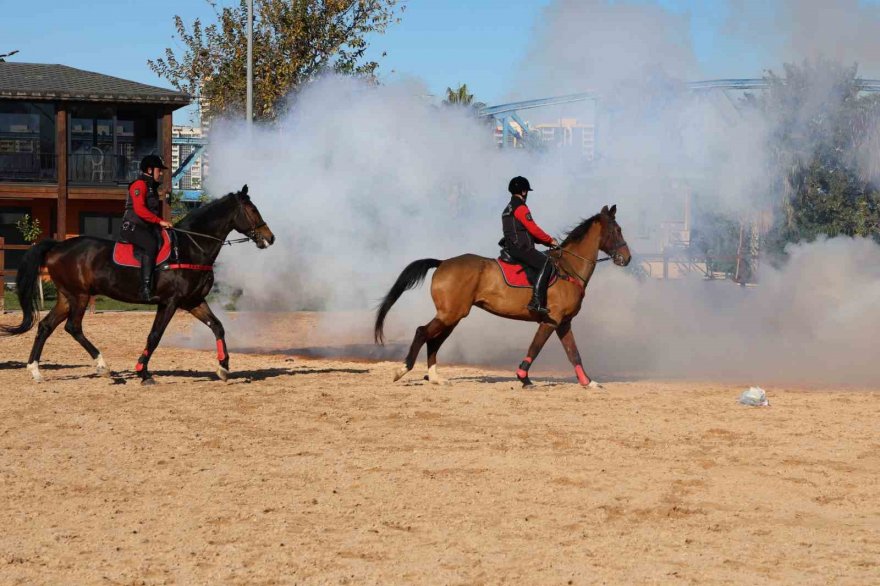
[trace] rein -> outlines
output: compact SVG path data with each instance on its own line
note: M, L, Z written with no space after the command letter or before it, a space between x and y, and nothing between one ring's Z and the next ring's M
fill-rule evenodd
M587 262L595 264L607 261L613 258L609 256L601 259L594 260L583 257L579 255L568 250L559 247L555 248L561 252L569 254L577 258Z
M621 242L612 250L613 254L604 258L595 260L586 258L573 252L559 246L554 249L560 252L568 254L581 260L595 265L599 263L614 259L618 250L626 245L626 242ZM588 280L575 271L571 270L569 266L569 270L564 270L565 273L580 280L582 284L582 288L585 290Z
M240 200L237 200L239 212L244 212L245 218L252 224L252 228L247 232L247 236L235 239L224 239L212 235L191 231L176 227L169 228L169 230L186 235L195 247L204 254L207 254L203 247L199 245L194 237L198 237L220 242L221 247L226 245L231 246L234 244L256 241L257 237L257 230L268 225L264 222L258 223L254 220L243 206ZM207 265L202 265L183 263L178 263L172 268L198 270L210 270L214 267Z
M209 239L220 242L224 245L228 245L230 246L234 244L247 242L251 240L250 236L236 239L222 239L211 235L195 232L173 227L170 230L187 235L193 243L200 251L205 252L195 241L191 236L196 236ZM253 229L257 230L260 226Z

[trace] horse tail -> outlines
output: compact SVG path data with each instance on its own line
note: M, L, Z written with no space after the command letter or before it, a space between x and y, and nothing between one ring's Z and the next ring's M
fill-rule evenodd
M428 271L439 266L443 261L435 259L421 259L412 262L404 269L378 308L374 331L375 342L380 345L384 344L384 323L386 316L392 307L405 291L412 289L420 285L424 280Z
M34 324L39 311L37 303L37 287L41 266L44 265L46 254L59 243L55 240L47 239L27 250L18 269L16 280L16 292L23 313L21 325L15 326L0 326L0 332L4 335L20 335L30 330Z

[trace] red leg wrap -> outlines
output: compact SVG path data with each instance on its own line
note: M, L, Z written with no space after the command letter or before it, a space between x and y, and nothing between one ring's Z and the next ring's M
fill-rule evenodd
M575 370L578 380L580 384L585 386L589 384L591 380L586 374L581 364L575 365Z

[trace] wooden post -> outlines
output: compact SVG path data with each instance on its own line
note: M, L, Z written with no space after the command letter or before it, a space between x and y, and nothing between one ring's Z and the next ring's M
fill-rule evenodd
M57 215L56 224L56 239L65 240L67 233L67 212L68 190L68 119L66 105L59 103L56 115L56 150L57 162L56 167L58 188L56 210Z
M166 111L163 116L161 123L161 151L163 159L167 165L171 165L172 153L172 128L173 120L171 111ZM173 170L169 168L165 171L162 186L162 191L163 195L170 194L171 188L171 174ZM171 221L171 208L168 202L167 197L163 197L163 210L162 217L167 221Z

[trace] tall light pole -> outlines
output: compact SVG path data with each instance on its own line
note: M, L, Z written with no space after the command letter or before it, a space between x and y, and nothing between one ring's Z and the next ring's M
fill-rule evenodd
M248 126L252 125L253 119L253 0L247 0L247 79L246 102L246 119Z

